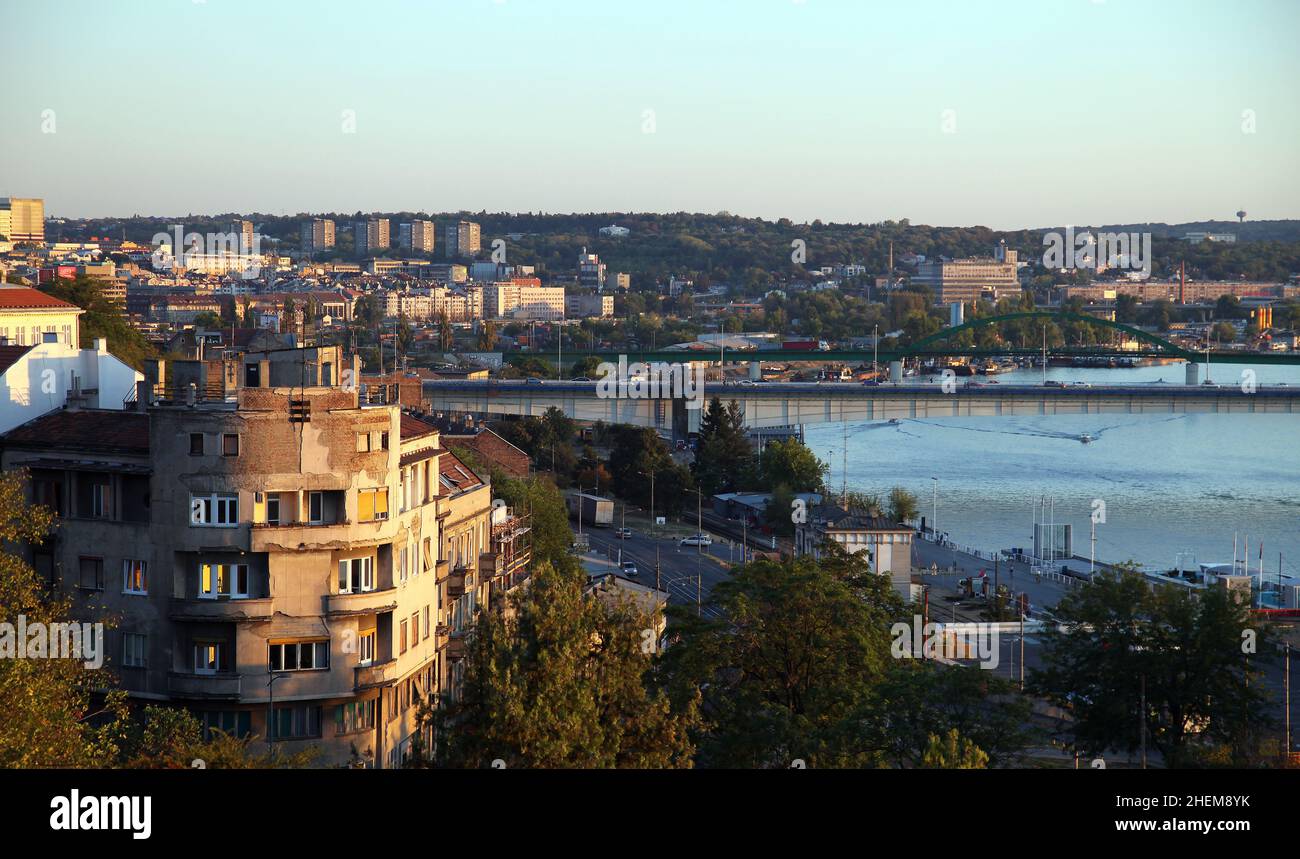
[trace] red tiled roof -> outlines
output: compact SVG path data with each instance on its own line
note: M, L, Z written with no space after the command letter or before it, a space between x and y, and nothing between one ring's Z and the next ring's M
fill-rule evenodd
M440 495L451 495L467 491L484 485L482 480L449 450L442 453L439 460Z
M15 428L0 437L0 445L80 451L115 452L134 454L147 454L149 449L149 415L140 412L116 410L74 410L59 409L41 416Z
M69 303L36 289L25 287L5 287L0 289L0 309L68 309L79 310L76 305Z
M6 371L34 346L28 345L0 345L0 374Z
M402 440L417 438L439 431L437 427L413 416L403 413L401 417L400 434Z

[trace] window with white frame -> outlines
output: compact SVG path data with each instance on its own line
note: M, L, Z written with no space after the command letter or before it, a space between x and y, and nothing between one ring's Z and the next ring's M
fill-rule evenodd
M274 525L280 524L281 516L281 499L279 493L271 493L267 495L266 507L267 511L266 518L267 524Z
M225 642L211 641L195 641L193 645L194 671L199 674L211 674L228 670L229 666L227 660L227 647Z
M216 493L208 495L192 495L190 510L191 524L210 527L232 527L238 524L239 516L238 495L233 493Z
M313 491L308 493L309 524L321 524L323 521L323 493L318 491Z
M368 556L357 558L339 560L339 594L366 592L374 589L373 557Z
M200 598L211 599L223 598L238 599L247 599L250 594L250 582L249 569L246 564L221 564L205 563L200 565L198 594Z
M376 650L376 631L372 629L360 633L358 637L358 664L363 665L369 665L374 661Z
M269 643L269 670L275 672L324 670L329 668L329 640L313 640L311 641L276 642Z
M147 595L147 565L144 560L132 559L123 559L123 593L128 594Z

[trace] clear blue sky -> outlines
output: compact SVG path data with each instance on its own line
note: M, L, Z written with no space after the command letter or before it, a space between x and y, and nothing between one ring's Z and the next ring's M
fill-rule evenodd
M49 214L66 216L375 210L720 211L775 218L989 225L996 228L1230 217L1240 207L1258 219L1300 216L1299 2L1293 0L709 0L182 0L0 0L0 46L8 72L0 106L0 195L43 196ZM356 133L342 133L343 110L355 111ZM55 134L42 133L42 111L54 111ZM1241 131L1246 110L1254 111L1255 134ZM945 110L955 114L955 133L943 133ZM654 133L642 133L646 110L654 111Z

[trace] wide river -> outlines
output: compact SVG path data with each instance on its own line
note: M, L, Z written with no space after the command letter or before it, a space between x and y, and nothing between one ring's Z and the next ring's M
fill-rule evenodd
M1073 553L1088 558L1090 515L1096 498L1105 503L1106 521L1096 529L1096 558L1108 562L1133 560L1144 566L1173 566L1177 552L1192 551L1199 562L1230 562L1235 534L1240 558L1249 539L1251 571L1257 569L1262 541L1265 572L1276 573L1280 552L1284 573L1300 575L1300 415L1128 415L1118 414L1018 417L975 417L852 423L847 428L847 486L885 496L893 485L905 487L918 497L921 514L931 519L937 477L937 527L956 542L988 550L1032 546L1033 520L1043 498L1050 499L1055 522L1073 524ZM1036 384L1048 379L1116 385L1184 383L1182 363L1126 369L1053 368L1015 371L995 376L999 384ZM839 424L808 427L805 441L831 468L826 482L838 492L844 476L844 429ZM1256 366L1257 383L1300 385L1300 366ZM1212 365L1209 376L1218 384L1238 383L1245 365ZM1095 439L1090 445L1079 442L1085 432Z

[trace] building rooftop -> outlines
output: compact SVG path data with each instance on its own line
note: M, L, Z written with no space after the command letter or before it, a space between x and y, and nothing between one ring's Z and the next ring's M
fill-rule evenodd
M468 491L485 485L472 470L470 470L452 451L440 451L439 464L439 481L448 496Z
M414 439L439 432L438 427L412 415L401 413L400 434L402 440Z
M132 411L89 409L60 409L45 414L13 429L0 437L0 442L5 446L15 446L72 450L77 451L145 455L149 449L149 419L147 414Z
M0 310L39 310L50 309L82 311L77 306L36 289L9 285L0 288Z
M23 356L34 347L29 345L0 345L0 373L5 372Z
M845 531L911 531L910 527L899 523L885 516L873 516L848 510L836 504L827 504L814 508L811 519L829 529Z

